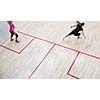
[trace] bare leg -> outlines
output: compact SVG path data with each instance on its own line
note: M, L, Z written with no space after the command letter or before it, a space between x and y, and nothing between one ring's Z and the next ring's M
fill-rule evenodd
M67 35L62 39L64 40L66 38L72 34L69 34Z

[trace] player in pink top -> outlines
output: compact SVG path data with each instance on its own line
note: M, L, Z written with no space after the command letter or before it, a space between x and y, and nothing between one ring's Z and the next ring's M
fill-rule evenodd
M17 40L18 38L18 34L14 31L15 29L15 27L12 21L7 21L10 27L9 31L11 34L11 41L13 41L14 39L13 40L13 35L15 35L16 36L16 40L15 40L18 44L20 42Z

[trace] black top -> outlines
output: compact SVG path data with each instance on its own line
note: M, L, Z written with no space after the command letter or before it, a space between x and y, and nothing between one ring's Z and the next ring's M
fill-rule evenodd
M74 32L78 33L78 32L83 30L82 26L79 24L77 26L73 31Z

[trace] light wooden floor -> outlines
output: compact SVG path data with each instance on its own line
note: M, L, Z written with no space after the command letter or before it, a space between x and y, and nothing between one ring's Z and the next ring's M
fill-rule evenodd
M0 21L0 45L6 42L9 38L9 31L8 33L9 27L6 21Z
M20 21L16 21L18 22L14 22L19 32L18 34L19 34L20 43L18 44L13 41L14 42L10 42L8 39L3 45L0 46L0 78L3 79L95 79L100 78L100 40L99 42L100 36L100 22L92 21L86 21L85 24L84 28L84 32L87 38L82 37L82 39L77 39L76 37L72 36L71 36L67 38L63 42L62 38L72 30L69 26L76 24L74 21L46 21L24 21L26 22Z

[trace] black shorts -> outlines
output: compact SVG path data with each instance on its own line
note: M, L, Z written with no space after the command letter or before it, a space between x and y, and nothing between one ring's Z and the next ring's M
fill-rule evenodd
M80 36L80 33L78 33L74 31L73 30L70 34L69 32L69 35Z
M11 35L15 35L14 34L13 30L11 33L10 31Z

